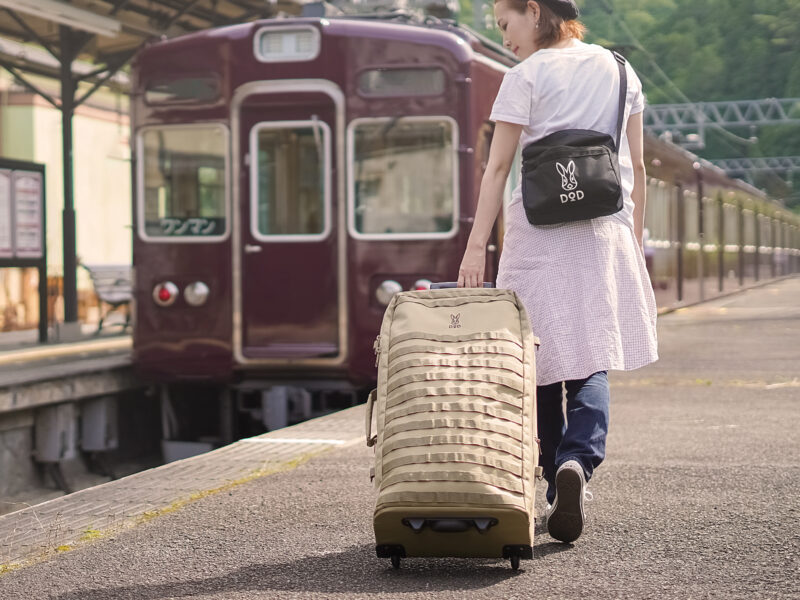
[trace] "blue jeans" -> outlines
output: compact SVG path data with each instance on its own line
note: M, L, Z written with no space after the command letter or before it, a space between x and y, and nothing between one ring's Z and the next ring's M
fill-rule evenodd
M562 382L537 387L537 423L542 452L540 460L548 486L546 494L548 503L552 504L556 495L555 476L558 466L569 460L575 460L582 465L587 483L595 468L604 460L609 417L610 390L606 371L600 371L585 379L566 381L566 425L562 404Z

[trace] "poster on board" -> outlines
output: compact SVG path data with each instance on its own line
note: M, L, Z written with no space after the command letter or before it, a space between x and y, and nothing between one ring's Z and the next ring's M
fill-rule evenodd
M7 170L0 170L0 258L12 258L14 254L13 225L13 220L11 190L11 171Z
M15 228L15 254L17 258L41 258L43 254L44 235L42 230L43 214L43 184L41 174L37 172L21 171L14 171L12 178L12 194L16 219Z

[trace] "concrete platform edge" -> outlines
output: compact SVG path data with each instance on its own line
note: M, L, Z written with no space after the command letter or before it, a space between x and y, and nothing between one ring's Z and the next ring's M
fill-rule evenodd
M363 427L363 417L355 414L363 410L363 404L252 438L244 439L204 454L168 464L0 516L0 576L40 562L179 510L199 500L237 487L257 479L297 468L314 457L340 447L345 447L363 441L361 435L355 436L353 431L334 425L345 420ZM166 490L155 502L137 496L137 490L153 493L153 484L159 482L173 483L176 477L167 471L191 472L190 478L198 484L191 492L183 489ZM118 514L122 507L123 500L99 503L103 507L90 513L90 526L86 524L86 511L81 509L79 514L70 515L70 510L102 499L115 489L122 491L125 503L143 502L136 504L139 508L119 519ZM23 526L35 524L39 531L29 530L21 534L24 539L9 543L9 539L19 537L17 523ZM195 472L213 464L214 478L203 480ZM280 452L287 447L281 440L285 440L296 446L291 452ZM71 518L74 528L61 517ZM94 526L105 519L107 526ZM236 455L248 455L241 462Z
M679 310L696 306L717 300L725 298L754 289L757 289L772 284L799 277L797 274L791 274L780 277L772 278L766 280L760 281L751 285L720 293L697 301L674 304L657 310L658 316L662 316Z

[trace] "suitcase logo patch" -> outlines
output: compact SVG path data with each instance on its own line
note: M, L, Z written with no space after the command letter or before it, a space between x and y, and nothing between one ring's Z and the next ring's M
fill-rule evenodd
M461 327L460 320L460 313L456 314L452 314L450 315L451 321L449 327L450 328L459 328Z

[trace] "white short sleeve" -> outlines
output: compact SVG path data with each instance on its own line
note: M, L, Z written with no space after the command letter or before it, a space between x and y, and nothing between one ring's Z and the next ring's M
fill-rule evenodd
M491 121L501 121L528 126L531 119L531 103L532 99L531 86L522 74L517 70L512 69L505 74L493 106L490 117Z
M643 93L641 81L629 63L627 63L627 73L629 81L629 92L633 94L629 115L637 114L643 111L645 107L645 99Z

